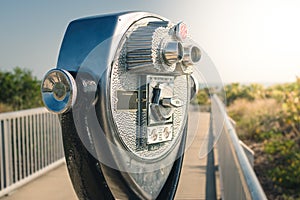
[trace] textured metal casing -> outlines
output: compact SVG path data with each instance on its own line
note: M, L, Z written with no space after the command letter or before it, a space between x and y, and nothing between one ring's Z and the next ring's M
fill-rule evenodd
M164 180L160 193L156 194L151 194L141 187L134 176L149 177L155 172L130 173L124 172L122 162L119 162L118 158L123 159L121 154L116 153L110 145L119 145L115 138L113 138L114 132L112 118L108 98L109 90L108 83L110 76L109 70L114 60L120 42L124 34L132 24L141 19L149 17L161 20L166 20L159 16L142 12L127 12L122 13L79 19L70 23L66 32L60 51L57 67L68 71L74 76L79 89L78 99L73 109L68 112L61 115L65 153L70 175L75 189L80 199L111 198L145 198L149 199L158 198L166 199L174 197L179 177L182 161L186 129L183 129L181 142L177 144L172 153L175 159L179 154L179 159L169 166L163 166L167 168L168 173ZM102 159L111 159L111 163L121 168L116 169L99 162ZM146 162L142 159L132 160L142 166ZM92 124L96 118L99 122L102 130ZM95 191L97 184L102 188L101 192ZM108 141L103 141L101 134L107 137ZM96 115L92 114L96 111Z

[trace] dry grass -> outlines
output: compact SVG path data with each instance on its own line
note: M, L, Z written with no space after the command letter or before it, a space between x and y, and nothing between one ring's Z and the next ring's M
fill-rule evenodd
M237 124L237 132L242 139L255 139L260 138L259 134L263 134L264 132L277 131L280 129L280 125L278 119L280 116L281 109L281 105L277 101L273 99L259 99L250 102L244 99L237 99L228 109L229 116L235 120Z
M274 115L281 111L281 105L274 99L258 99L254 101L248 101L244 99L238 99L228 108L228 112L236 115L237 116L242 116L247 115L249 118L250 114L251 116L255 116L265 114Z
M0 113L13 111L12 107L8 105L1 103L0 104Z
M256 174L266 193L269 199L299 199L300 193L288 186L295 183L298 184L295 180L299 176L290 176L290 171L295 172L295 170L291 170L293 166L288 163L289 157L293 158L291 162L298 158L293 155L296 155L298 151L294 146L294 150L290 150L287 147L291 140L295 143L296 138L291 137L290 131L288 130L284 120L285 113L283 108L283 104L273 99L256 99L252 102L242 99L238 99L233 104L228 107L228 113L236 122L237 135L255 152L255 162L254 167ZM266 146L275 149L277 153L271 154L266 151ZM286 181L281 184L281 180ZM294 162L298 164L300 162ZM300 188L297 185L296 188ZM277 178L279 181L276 182Z

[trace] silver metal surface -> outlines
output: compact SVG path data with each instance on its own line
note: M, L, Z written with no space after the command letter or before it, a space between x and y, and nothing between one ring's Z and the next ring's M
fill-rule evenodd
M173 98L174 94L174 87L176 87L176 85L174 85L174 77L166 76L154 76L148 75L147 78L147 93L148 99L147 106L148 114L147 125L151 125L159 123L169 123L173 121L172 116L174 112L174 111L173 107L169 106L163 106L162 102L164 98L168 98L169 99Z
M161 101L161 105L164 107L178 107L183 106L183 102L179 99L171 98L163 98Z
M185 66L191 66L198 62L200 60L201 56L201 52L199 48L195 46L191 45L188 45L184 47L183 59L182 61Z
M64 162L64 155L63 151L60 126L57 115L51 114L44 108L34 109L0 114L0 197L5 195L29 182L30 181L45 173Z
M254 168L254 151L250 148L244 143L240 140L239 142L243 149L245 153L252 168Z
M44 104L49 111L52 112L59 114L67 111L74 105L76 98L77 93L77 89L75 81L71 74L67 71L62 69L50 69L44 77L41 87L42 93L42 97Z
M126 34L128 38L125 42L124 46L126 53L126 61L125 59L127 65L125 67L129 70L145 72L154 71L161 71L161 67L156 65L160 60L160 51L159 51L161 43L162 38L168 35L168 21L159 21L153 18L151 19L143 19L133 25L129 29Z
M101 18L96 18L94 26L91 26L90 21L94 18L85 18L76 20L71 23L66 31L60 51L58 60L57 67L71 72L75 72L82 71L81 67L88 61L90 65L89 68L90 72L95 75L95 79L99 80L102 75L113 60L121 39L133 23L145 18L150 18L154 21L169 21L161 16L145 12L127 12L116 15L108 15ZM102 59L90 58L90 54L101 55ZM72 30L79 30L79 32L75 32ZM103 27L105 27L105 31L103 31ZM77 48L79 46L82 48Z
M128 151L125 155L119 156L116 162L121 165L126 162L127 168L136 169L138 173L130 173L126 176L131 185L137 186L146 198L152 199L157 197L170 172L172 165L176 158L183 131L186 123L187 115L187 106L189 98L189 79L187 75L174 74L175 64L170 73L170 67L162 63L161 46L162 37L168 35L170 28L165 26L170 23L163 21L160 22L156 19L149 17L133 23L124 36L120 43L111 68L108 72L108 77L109 83L105 83L110 87L107 90L109 95L105 94L100 94L111 98L108 102L112 115L112 119L108 118L112 127L112 138L116 144ZM172 98L181 100L183 106L177 107L163 107L160 101L164 98ZM157 101L153 102L153 88L160 87L161 92L157 97ZM120 94L125 93L132 94L132 98L124 97L120 98ZM160 117L154 118L152 112L152 105ZM122 99L127 104L127 108L119 103ZM150 44L146 42L148 37L153 38ZM139 40L144 41L139 46ZM145 31L149 25L149 32ZM141 52L141 56L137 55Z
M191 100L195 98L199 90L199 83L193 74L191 74L190 79L190 84L191 94L190 98Z
M168 42L177 40L174 34L174 26L167 20L160 16L147 13L121 13L81 19L71 22L66 32L60 51L57 68L66 70L76 77L76 83L78 87L78 104L88 96L99 98L84 102L95 102L99 109L96 114L92 108L88 121L83 115L81 119L79 114L86 113L79 110L72 109L73 116L79 116L78 120L86 122L85 127L75 127L79 130L86 130L87 132L82 141L86 142L85 147L93 144L95 148L90 151L103 164L122 172L123 177L130 187L138 196L149 199L156 198L169 175L174 161L180 156L178 152L186 123L187 105L190 99L189 74L183 72L178 65L182 65L180 57L177 63L168 65L163 58L162 53L164 45ZM171 90L171 95L162 95L162 98L172 98L171 107L162 105L159 100L158 105L160 114L165 115L165 120L149 125L148 120L149 95L150 95L147 79L147 76L174 76L174 85ZM91 83L88 91L84 91L83 83ZM107 159L103 153L109 150L112 155ZM112 191L116 198L120 198L117 192ZM177 107L177 100L181 100L181 105ZM75 123L76 126L83 123ZM103 149L106 144L107 148Z
M156 198L171 169L170 160L175 160L177 155L177 150L179 142L181 138L187 116L187 102L189 98L188 84L188 79L186 75L171 77L173 86L163 91L162 97L171 97L176 96L181 99L184 105L175 109L171 113L170 118L157 121L147 114L147 106L150 110L150 103L152 91L150 84L155 81L165 85L167 88L169 76L143 75L129 72L124 67L122 59L114 59L118 61L112 66L110 91L111 101L111 109L114 122L116 128L115 139L120 138L122 145L138 158L131 156L129 158L123 157L124 161L117 160L121 163L128 159L130 160L127 164L128 168L138 169L139 173L130 173L130 179L132 179L133 184L137 185L145 191L147 198ZM117 107L119 100L117 96L119 90L124 91L138 91L139 95L138 104L138 109L119 110ZM160 169L151 172L147 172L150 165L159 166ZM139 165L138 159L143 159L143 165ZM159 108L158 114L162 112L166 108ZM166 160L161 159L167 156ZM144 99L147 101L143 103Z
M110 90L112 114L114 123L117 127L118 135L125 146L129 150L140 157L149 160L156 159L166 154L174 146L173 143L177 141L179 134L185 121L188 95L188 87L186 75L178 76L169 76L170 71L162 66L163 61L160 54L162 40L166 37L171 37L169 34L171 27L167 21L162 21L149 17L133 23L121 41L111 70L109 79L111 82ZM181 125L177 129L173 129L174 134L172 139L172 143L160 144L156 147L147 145L147 139L153 130L146 127L161 123L173 123L174 119L181 121ZM118 109L118 102L123 100L117 97L118 91L138 91L138 96L136 109ZM177 108L176 115L173 115L175 109L170 107L164 107L158 102L164 98L172 98L175 96L185 105ZM156 103L152 102L154 87L160 87L160 95ZM164 75L154 75L158 72L166 74ZM143 108L142 101L146 101ZM128 99L128 108L130 108L129 104L131 104ZM176 89L180 87L180 92ZM145 96L141 95L145 92Z
M162 52L163 56L164 59L167 65L172 65L180 61L183 57L183 47L181 43L176 41L170 41L172 42L167 42L163 48Z
M145 72L152 73L168 73L191 74L193 65L199 62L201 55L200 49L194 45L194 42L187 38L187 31L184 23L180 23L175 25L166 21L149 21L149 19L144 19L136 23L130 28L126 34L126 40L124 45L125 49L124 49L126 56L126 68L131 71L145 73Z
M235 199L256 200L260 200L267 199L265 194L247 157L242 147L236 134L235 130L230 121L225 110L225 106L223 104L215 94L212 98L212 111L213 119L214 135L219 135L218 131L221 131L220 136L218 139L217 146L219 162L219 171L221 176L222 194L222 199L228 200Z
M111 71L109 79L112 80L110 89L112 113L114 118L113 120L117 126L117 130L120 132L119 135L125 147L140 157L150 160L165 155L174 145L170 143L163 144L164 140L157 140L160 144L155 147L150 148L147 144L152 135L155 139L156 129L150 129L145 127L163 123L164 124L173 123L173 120L179 118L183 126L186 116L186 109L189 92L189 86L186 75L181 74L182 70L174 72L178 64L182 65L180 62L183 55L183 48L181 43L176 39L174 31L174 25L166 21L155 19L151 18L145 18L133 23L121 41L116 56L114 64ZM118 98L119 91L137 91L137 95L132 97L136 102L136 106L132 106L132 100L127 100L128 109L118 109L118 103L126 98ZM178 130L173 128L174 137L171 141L177 141L178 133L183 130L181 125ZM185 78L185 82L179 86L176 80L181 80L180 75ZM180 93L175 93L175 88L181 87ZM141 107L142 101L146 101L146 107ZM186 36L179 38L185 43ZM140 99L144 91L147 94ZM186 45L190 45L190 40L187 40ZM150 139L152 144L154 140ZM135 107L137 109L129 109Z
M179 23L174 27L175 35L178 40L182 41L186 39L188 35L188 29L185 23L181 22Z

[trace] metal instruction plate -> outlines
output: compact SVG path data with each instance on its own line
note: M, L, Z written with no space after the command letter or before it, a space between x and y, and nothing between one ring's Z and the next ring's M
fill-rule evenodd
M172 140L173 131L173 127L172 124L166 124L168 125L164 125L149 127L147 129L147 144L154 144L168 141Z

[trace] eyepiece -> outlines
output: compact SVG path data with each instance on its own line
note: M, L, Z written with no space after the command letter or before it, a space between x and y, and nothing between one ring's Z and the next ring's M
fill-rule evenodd
M46 108L51 112L53 112L59 114L63 113L69 110L74 104L76 97L77 92L77 88L75 82L75 81L71 74L65 70L59 69L53 69L49 71L48 71L46 75L45 75L41 85L42 99Z
M199 61L201 57L201 52L199 48L195 46L194 45L191 49L191 61L194 63L200 62Z
M173 42L168 42L165 46L163 50L163 55L164 61L165 61L167 65L171 65L176 63L177 62L181 61L181 60L183 57L183 47L181 43L176 41L171 41Z
M185 65L187 67L191 66L195 64L200 61L201 55L201 51L198 47L194 46L189 46L191 45L184 47L184 53L182 61L183 65Z

